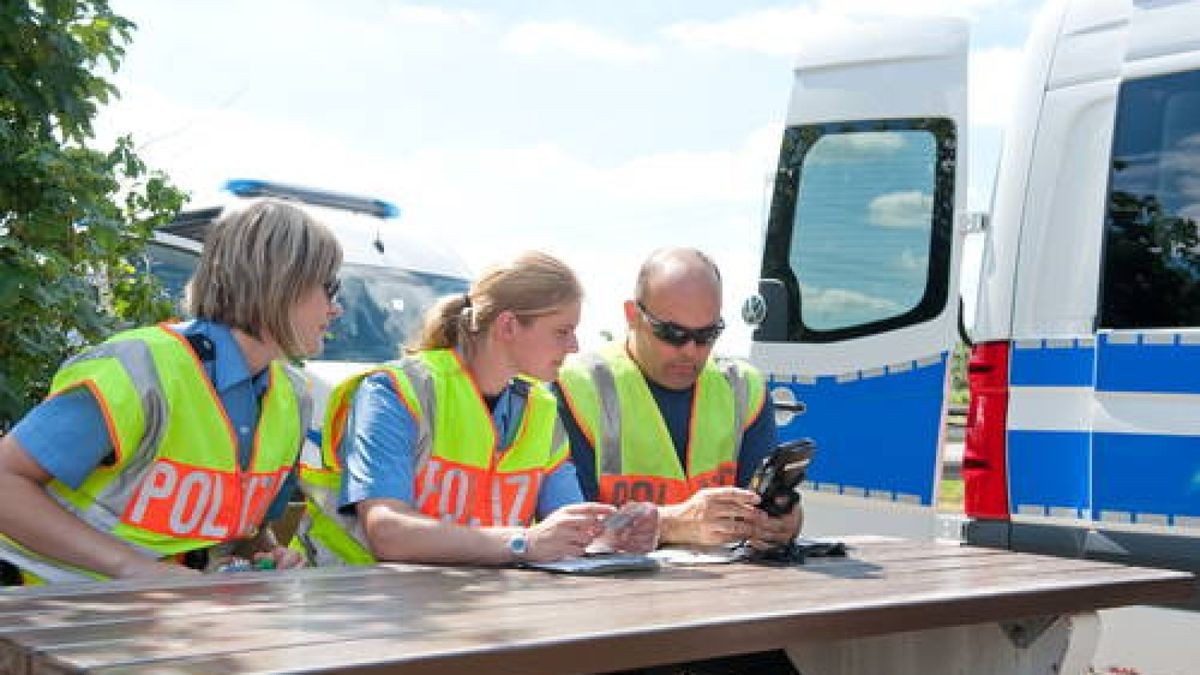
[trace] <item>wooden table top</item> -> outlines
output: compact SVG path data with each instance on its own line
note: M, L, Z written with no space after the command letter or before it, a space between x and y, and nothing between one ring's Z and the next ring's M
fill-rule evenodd
M129 581L23 589L0 593L0 672L193 673L304 671L439 673L460 672L529 673L596 672L777 648L794 643L1080 612L1122 605L1178 601L1192 594L1194 577L1186 573L944 544L866 540L853 542L847 558L810 559L805 565L785 568L741 564L669 567L653 572L629 572L598 577L566 576L531 570L392 565L213 575L196 579Z

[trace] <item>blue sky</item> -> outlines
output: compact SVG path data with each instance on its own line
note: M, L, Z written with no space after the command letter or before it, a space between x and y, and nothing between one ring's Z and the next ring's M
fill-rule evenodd
M631 290L638 263L655 246L694 245L714 255L726 276L727 349L743 353L746 336L736 310L756 282L767 180L777 156L794 55L809 35L852 30L860 21L886 14L958 14L972 22L972 205L984 207L1022 43L1038 3L1025 0L846 0L791 3L692 0L403 3L384 0L265 0L251 3L228 0L113 0L114 9L139 25L116 81L123 97L104 111L97 126L102 142L117 133L132 132L144 159L194 194L193 207L211 202L225 178L264 178L386 197L403 207L401 226L429 232L453 245L475 270L528 247L561 255L578 270L589 293L582 330L585 341L602 329L621 330L620 302Z

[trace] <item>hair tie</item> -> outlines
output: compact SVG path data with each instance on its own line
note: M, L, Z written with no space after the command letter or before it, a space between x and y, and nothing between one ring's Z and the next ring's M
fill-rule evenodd
M463 306L460 311L459 318L462 326L467 333L473 333L477 331L476 318L469 295L466 293L463 294Z

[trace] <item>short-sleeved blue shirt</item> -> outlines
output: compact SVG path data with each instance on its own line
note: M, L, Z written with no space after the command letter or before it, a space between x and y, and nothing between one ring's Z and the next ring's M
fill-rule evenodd
M79 387L47 400L32 409L12 430L14 436L36 462L56 479L72 488L78 488L113 450L107 427L99 405L88 388ZM225 409L237 437L240 463L244 468L249 463L259 414L259 401L269 383L267 370L252 375L231 330L225 325L203 320L196 320L172 326L186 337L203 336L212 343L214 358L202 362L205 371ZM283 514L295 483L295 475L291 473L268 511L267 519L275 519Z
M772 400L767 396L761 410L744 432L737 463L736 485L745 487L763 458L769 455L779 442ZM666 424L681 466L686 466L686 455L695 387L679 390L668 389L646 378L648 387ZM570 441L572 457L583 494L587 500L597 500L599 492L594 449L574 417L559 386L555 384L553 388L559 400L559 411Z
M339 511L352 514L354 504L367 499L387 498L399 500L411 505L415 503L414 486L417 459L415 453L417 430L416 420L402 404L390 378L386 373L376 373L365 378L355 394L342 447L344 472L339 500ZM545 477L539 488L536 511L537 518L543 518L562 506L583 501L572 462L565 461ZM510 384L501 393L493 406L492 417L501 445L508 446L519 428L526 398L514 392L514 385Z

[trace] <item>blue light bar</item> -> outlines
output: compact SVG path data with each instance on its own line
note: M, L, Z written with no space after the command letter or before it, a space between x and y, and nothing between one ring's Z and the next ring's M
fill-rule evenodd
M303 203L340 209L367 214L386 219L394 219L399 217L401 212L398 206L388 201L324 190L303 187L262 180L244 179L228 180L224 185L224 189L239 197L266 197L295 200Z

